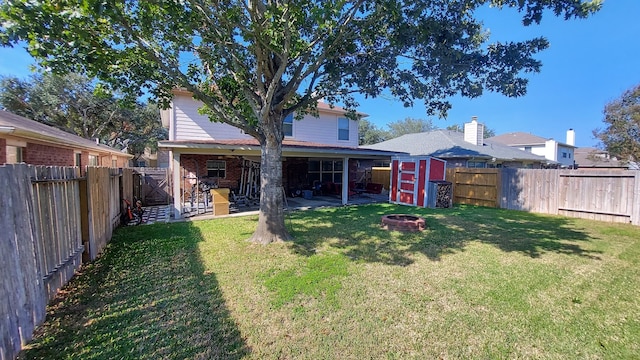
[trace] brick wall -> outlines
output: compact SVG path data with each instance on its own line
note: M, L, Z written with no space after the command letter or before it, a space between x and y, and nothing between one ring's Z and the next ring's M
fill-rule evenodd
M74 166L75 155L72 149L61 148L38 144L28 143L23 155L25 163L36 165L65 166Z
M202 155L184 154L180 156L181 170L181 175L186 176L190 173L197 176L201 181L215 183L222 188L229 188L236 191L239 187L239 184L242 172L242 160L237 157L228 157L212 155ZM225 161L226 165L226 174L225 178L209 178L207 175L207 168L206 164L207 160ZM181 180L181 187L185 187L185 183L189 186L187 181L183 178Z

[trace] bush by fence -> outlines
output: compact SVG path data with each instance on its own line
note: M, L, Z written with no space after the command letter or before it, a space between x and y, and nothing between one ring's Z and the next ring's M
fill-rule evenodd
M44 321L47 303L70 279L83 262L95 259L110 239L114 228L118 226L122 196L131 196L133 171L129 169L87 168L86 177L80 178L79 168L47 167L19 164L0 166L0 183L6 187L0 194L0 202L3 208L0 214L0 253L4 259L0 263L0 345L0 360L15 358L21 349L31 338L35 327Z

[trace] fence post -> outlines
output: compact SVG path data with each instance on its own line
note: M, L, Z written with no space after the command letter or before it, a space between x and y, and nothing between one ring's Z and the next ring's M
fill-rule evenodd
M640 171L634 171L634 182L633 195L631 200L632 204L631 223L634 225L640 225Z

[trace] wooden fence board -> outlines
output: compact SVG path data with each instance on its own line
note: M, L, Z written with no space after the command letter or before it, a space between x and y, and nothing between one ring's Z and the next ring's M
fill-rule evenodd
M636 171L634 174L633 187L631 199L631 223L635 225L640 225L640 171Z
M453 183L453 199L454 203L482 206L497 207L499 204L499 176L498 169L479 169L457 168L447 169L446 179Z
M121 175L117 169L100 168L88 170L89 181L80 179L80 172L78 168L34 166L20 164L0 166L0 183L13 191L0 192L0 200L5 210L0 215L0 253L2 257L0 264L0 344L0 359L13 359L32 336L34 328L45 319L47 303L71 278L82 263L84 244L91 245L93 260L110 239L114 228L119 222L121 190Z
M0 354L3 358L12 359L17 355L23 345L31 339L35 327L45 319L45 312L46 300L43 287L42 278L36 258L35 233L33 213L33 203L30 174L26 165L21 164L0 167L0 183L12 190L1 192L2 203L6 210L0 213L0 227L2 231L0 239L0 251L3 255L0 264L0 271L1 275L0 288L1 301L0 312Z
M611 222L632 222L640 216L640 205L636 205L640 200L640 188L637 171L611 172L598 172L577 170L529 169L447 169L447 178L454 183L454 203L459 203L489 206L493 193L489 188L494 188L497 194L497 206L507 209L568 216ZM497 176L495 183L488 175L495 172Z

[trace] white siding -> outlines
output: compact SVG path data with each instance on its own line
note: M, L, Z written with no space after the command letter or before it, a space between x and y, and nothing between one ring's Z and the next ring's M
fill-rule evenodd
M563 165L566 166L573 166L574 164L574 149L571 147L567 147L559 144L558 146L557 161ZM563 153L566 154L567 158L563 156Z
M211 122L207 116L200 115L197 110L203 105L186 95L176 95L173 101L173 107L175 122L175 140L209 140L213 139L217 140L230 139L248 139L252 137L242 133L240 129L227 124Z
M175 140L200 140L251 139L249 135L244 134L238 129L227 124L210 122L208 117L200 115L197 110L203 105L186 95L177 94L173 101L173 113L175 124ZM342 146L358 147L358 122L354 120L349 120L349 141L338 140L338 118L343 116L332 113L321 112L318 119L308 114L302 120L293 120L293 136L286 139Z
M531 153L536 155L543 156L548 159L550 160L554 160L552 159L547 158L547 152L546 147L542 146L531 146ZM522 150L524 150L523 146L521 149Z
M319 119L307 114L302 120L294 120L293 135L292 139L296 140L335 145L356 147L358 144L358 122L350 119L349 124L349 141L344 141L338 140L338 118L344 116L339 116L335 114L319 113Z

